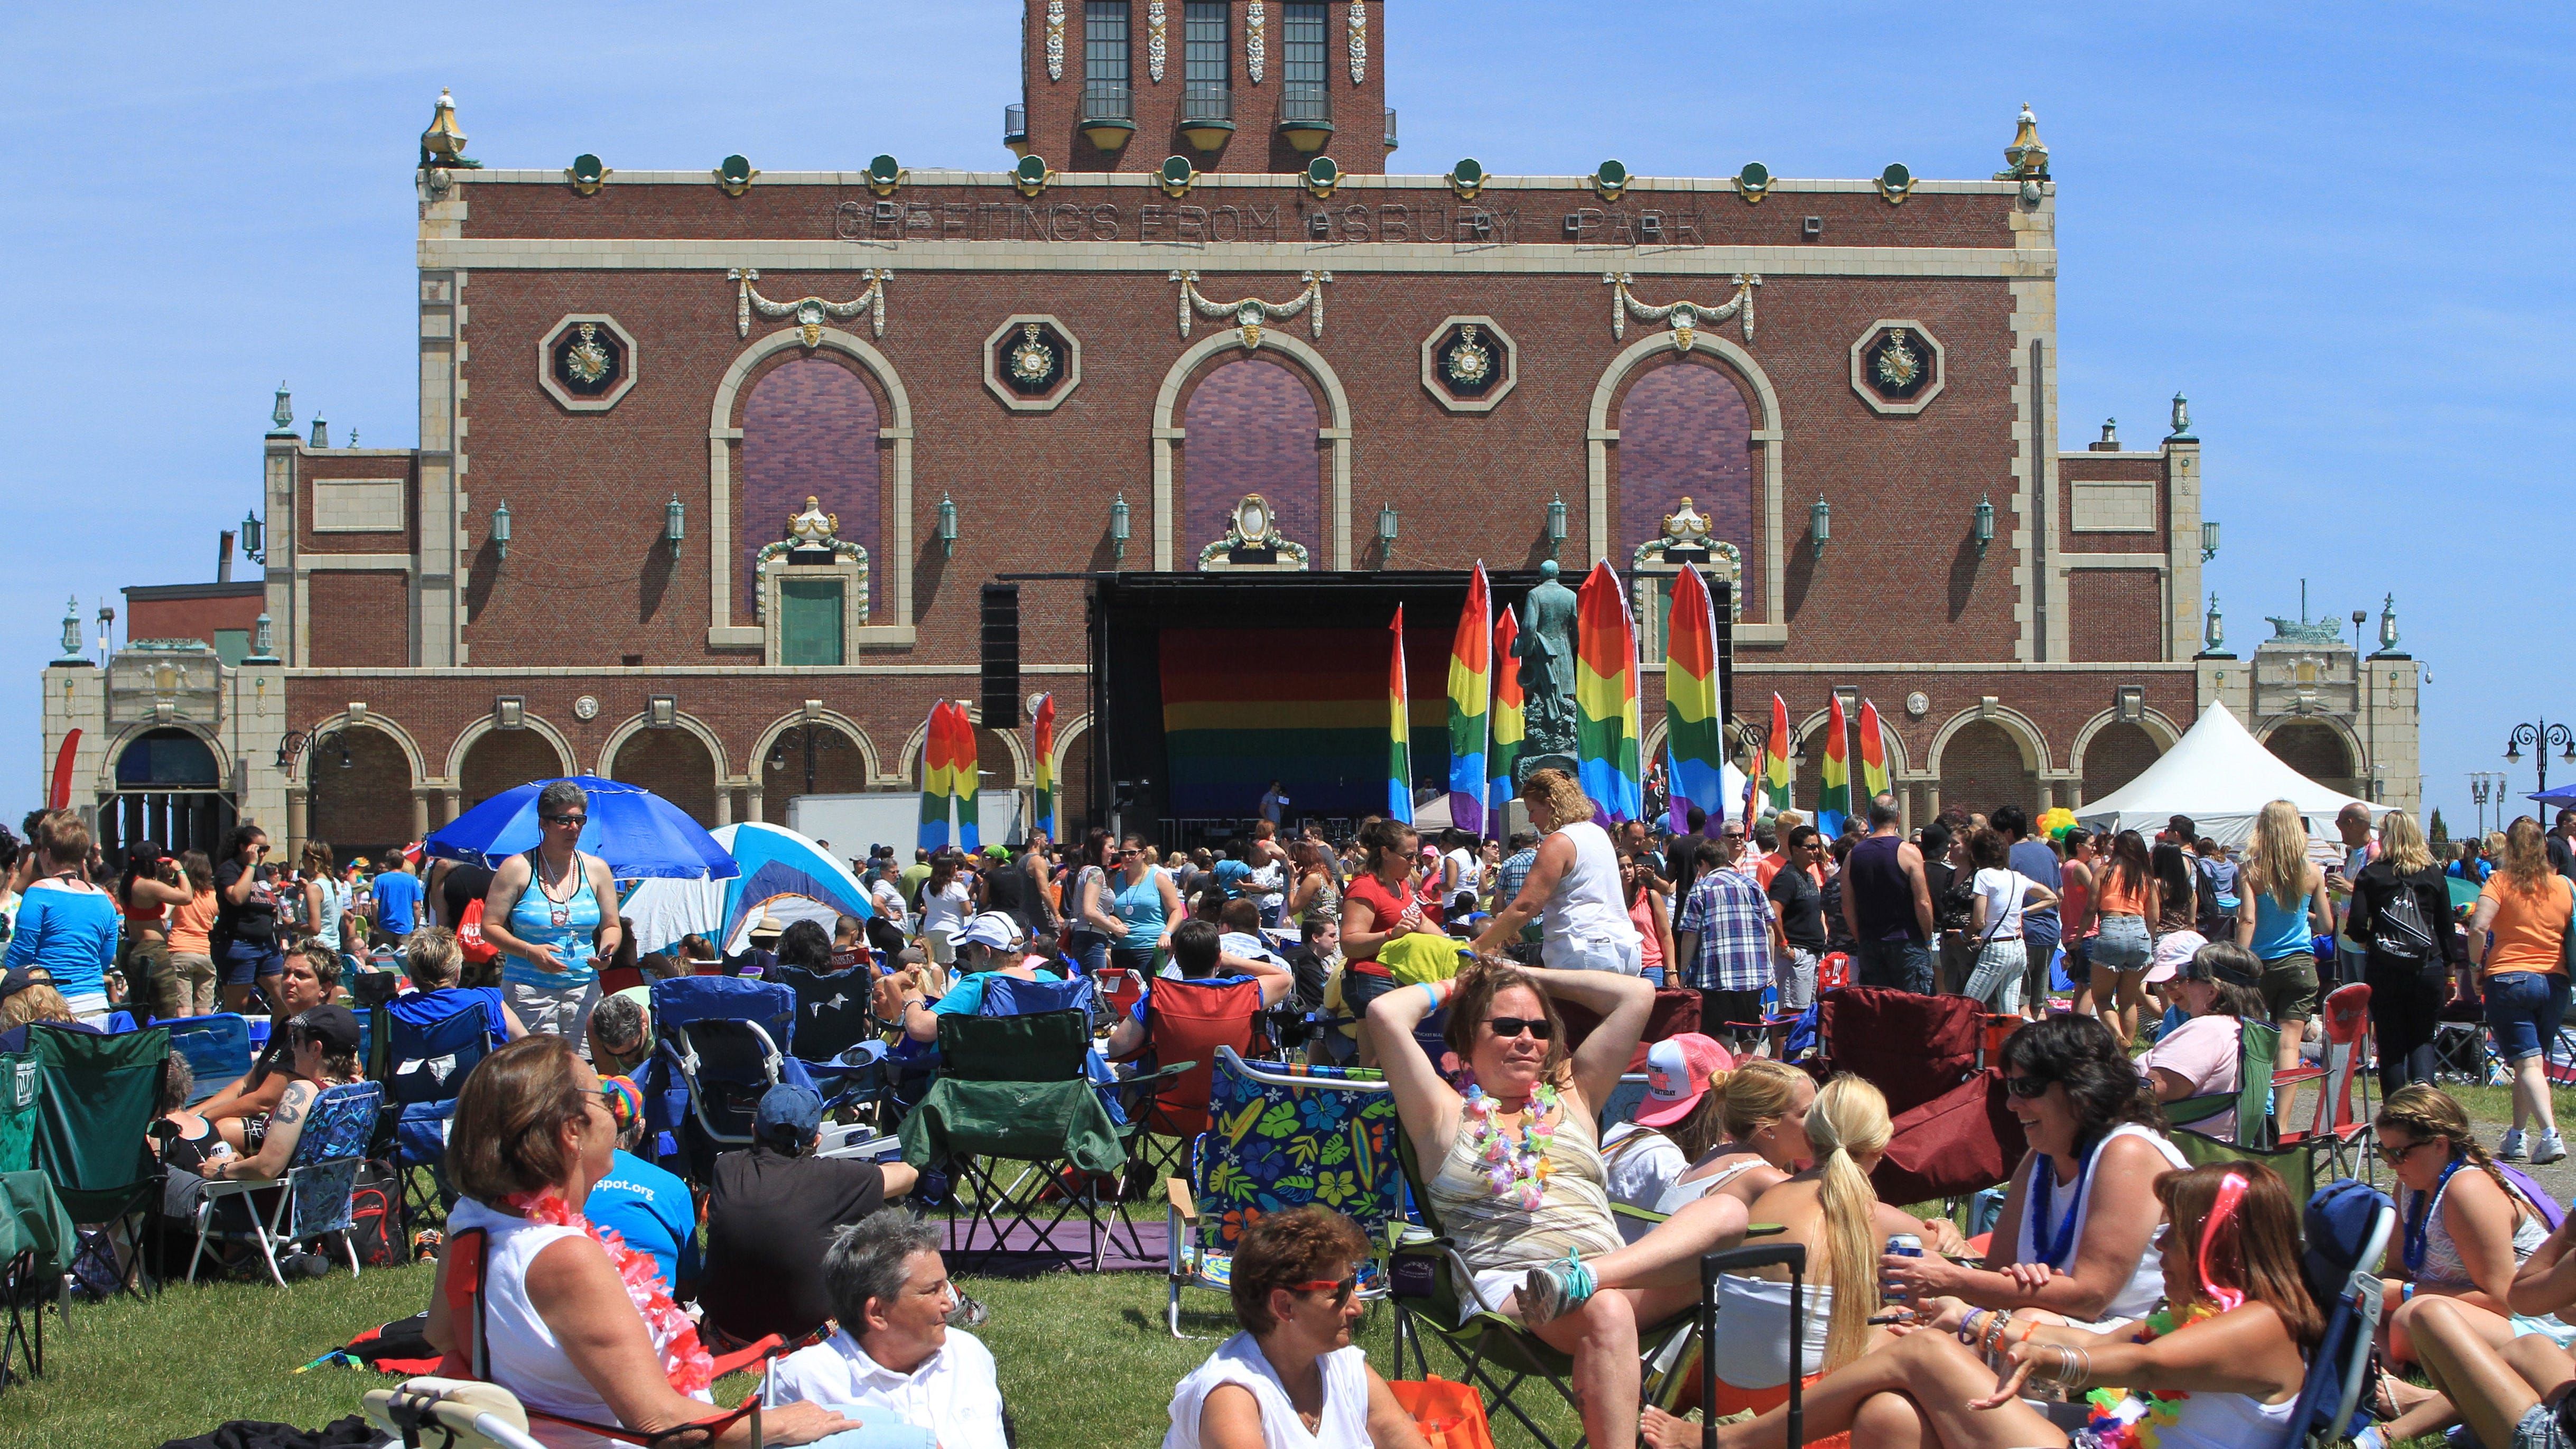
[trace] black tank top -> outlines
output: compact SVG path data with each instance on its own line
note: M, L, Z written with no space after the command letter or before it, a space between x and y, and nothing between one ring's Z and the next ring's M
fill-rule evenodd
M1846 884L1864 941L1906 940L1919 944L1926 943L1913 909L1912 888L1897 858L1904 840L1894 836L1870 836L1852 849L1845 865Z

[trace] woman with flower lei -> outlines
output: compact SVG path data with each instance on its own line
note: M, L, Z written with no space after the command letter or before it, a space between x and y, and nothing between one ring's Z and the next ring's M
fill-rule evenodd
M1629 1442L1639 1418L1638 1326L1666 1319L1697 1301L1697 1259L1741 1240L1748 1222L1744 1202L1715 1193L1685 1206L1634 1244L1624 1244L1613 1218L1594 1122L1640 1039L1653 1003L1653 988L1637 976L1612 971L1523 969L1484 955L1453 980L1400 987L1371 1001L1367 1016L1403 1127L1427 1175L1426 1204L1473 1276L1459 1285L1464 1306L1518 1315L1544 1341L1572 1355L1586 1432L1595 1445ZM1444 1078L1413 1035L1415 1026L1446 1006L1445 1040L1464 1069L1457 1087ZM1557 1007L1561 999L1602 1018L1580 1048L1571 1050Z
M715 1431L703 1442L716 1446L749 1445L755 1427L749 1418L717 1415L708 1401L713 1362L686 1315L669 1299L651 1258L589 1223L580 1213L593 1184L610 1172L618 1129L599 1080L562 1035L536 1034L508 1044L485 1059L464 1082L453 1121L446 1170L462 1195L449 1221L447 1243L479 1228L485 1236L481 1328L490 1380L515 1394L536 1421L535 1434L552 1449L607 1449L609 1428L636 1442L702 1422ZM764 1411L759 1428L768 1444L802 1444L860 1425L820 1405L798 1404ZM465 1366L466 1337L447 1309L443 1252L425 1336L461 1369Z
M1804 1393L1805 1432L1811 1440L1849 1430L1856 1445L1899 1443L1959 1449L2233 1449L2282 1441L2305 1380L2305 1354L2322 1334L2322 1319L2306 1292L2300 1266L2298 1207L2279 1176L2250 1161L2167 1172L2153 1186L2166 1226L2159 1253L2169 1308L2097 1333L1943 1298L1921 1303L1922 1320L1892 1326L1894 1341L1826 1376ZM1785 1443L1786 1405L1752 1420L1717 1426L1720 1449L1764 1449ZM2071 1438L2021 1397L2027 1386L2053 1385L2088 1404L2088 1423ZM1701 1426L1649 1412L1643 1428L1651 1449L1698 1449Z

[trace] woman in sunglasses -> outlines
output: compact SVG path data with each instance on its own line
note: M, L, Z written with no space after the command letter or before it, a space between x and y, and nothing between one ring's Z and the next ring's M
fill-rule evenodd
M485 940L502 953L502 977L507 1004L530 1032L562 1035L587 1052L587 1020L599 997L598 972L616 956L624 932L615 911L616 887L606 861L577 848L588 819L587 792L568 780L556 780L540 791L537 807L542 834L538 847L510 857L498 867L481 924Z
M1855 1445L1909 1444L1936 1449L2056 1449L2070 1437L2021 1397L2026 1385L2054 1383L2079 1402L2095 1387L2121 1386L2117 1397L2095 1402L2076 1442L2108 1449L2232 1449L2284 1440L2306 1377L2304 1355L2322 1335L2322 1319L2305 1288L2300 1262L2298 1205L2276 1173L2249 1161L2164 1173L2144 1193L2149 1210L2169 1225L2149 1261L2167 1310L2093 1331L2017 1318L1948 1298L1921 1302L1922 1321L1892 1325L1893 1342L1850 1361L1804 1392L1804 1431L1810 1440L1848 1431ZM1786 1405L1746 1422L1719 1424L1712 1441L1723 1449L1765 1449L1785 1443ZM1644 1438L1653 1449L1699 1449L1703 1427L1650 1409L1643 1419Z
M1365 1306L1356 1296L1358 1266L1370 1256L1369 1244L1352 1220L1318 1205L1265 1215L1243 1234L1232 1261L1231 1299L1241 1329L1175 1388L1164 1449L1266 1449L1294 1444L1318 1449L1426 1449L1425 1438L1351 1337Z
M1452 980L1400 987L1373 1000L1367 1013L1404 1130L1427 1173L1427 1208L1454 1242L1472 1279L1459 1285L1463 1308L1517 1313L1542 1340L1572 1356L1586 1434L1594 1445L1632 1440L1639 1413L1638 1331L1697 1302L1699 1257L1741 1241L1749 1217L1742 1199L1718 1192L1688 1203L1633 1244L1624 1244L1611 1210L1594 1122L1643 1035L1655 992L1641 977L1614 970L1524 970L1486 955ZM1445 1004L1445 1041L1464 1069L1465 1094L1444 1079L1413 1033L1416 1026ZM1602 1019L1579 1048L1569 1051L1556 1001L1579 1005Z
M2149 1245L2158 1220L2152 1186L2161 1173L2190 1165L2163 1133L2164 1121L2154 1095L2107 1027L2098 1018L2063 1015L2023 1025L2007 1039L2002 1056L2010 1110L2023 1125L2029 1150L2016 1169L1983 1266L1959 1264L1937 1254L1882 1259L1884 1276L1916 1301L1946 1295L1990 1309L2036 1309L2083 1327L2141 1318L2164 1296L2165 1284Z

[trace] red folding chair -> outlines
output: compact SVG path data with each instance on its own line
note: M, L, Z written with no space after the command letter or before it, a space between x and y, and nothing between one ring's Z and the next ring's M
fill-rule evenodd
M1142 973L1123 968L1103 967L1093 973L1096 990L1096 1001L1111 1022L1126 1019L1134 1006L1146 994Z
M2305 1128L2277 1130L2276 1139L2279 1147L2306 1146L2313 1158L2323 1157L2339 1176L2356 1176L2355 1168L2375 1176L2376 1155L2362 1139L2370 1131L2366 1076L2357 1112L2354 1087L2361 1038L2368 1025L2369 985L2355 982L2336 989L2326 999L2322 1012L2326 1041L2322 1065L2274 1072L2276 1125L2295 1120L2289 1104L2298 1085L2315 1083L2314 1099Z

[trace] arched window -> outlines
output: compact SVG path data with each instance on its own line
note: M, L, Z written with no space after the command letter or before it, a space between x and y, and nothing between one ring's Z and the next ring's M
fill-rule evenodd
M127 744L119 755L115 772L119 790L184 790L217 788L221 784L218 763L212 749L199 737L183 729L161 728L148 731Z
M2102 799L2133 781L2160 757L2161 752L2153 736L2140 725L2123 721L2103 726L2086 745L2081 767L2083 772L2083 799L2088 802Z
M2014 736L2000 724L1980 719L1959 729L1942 747L1939 780L1941 806L1988 814L2005 805L2015 805L2034 817L2039 813L2037 779Z
M743 411L741 517L737 532L742 610L754 613L761 582L756 563L761 547L786 537L785 525L811 495L825 512L838 514L838 537L865 547L872 561L882 558L878 537L880 512L879 411L873 394L855 370L825 355L789 360L762 376L752 389Z
M1324 510L1323 458L1319 450L1317 402L1303 380L1283 363L1246 356L1220 365L1200 379L1184 409L1183 475L1179 561L1190 567L1205 547L1225 537L1236 505L1246 494L1259 493L1271 504L1276 529L1286 540L1306 547L1311 558L1321 553Z
M1725 560L1723 545L1732 547L1737 562L1753 558L1753 479L1750 412L1744 394L1730 375L1714 366L1683 360L1652 369L1630 386L1618 411L1617 478L1619 521L1614 557L1620 567L1639 569L1638 609L1645 632L1640 642L1650 658L1659 653L1674 568L1659 556L1641 558L1639 550L1665 536L1664 522L1688 497L1705 530L1711 558L1699 565L1710 578L1732 580L1739 591L1750 585L1755 572ZM1733 612L1743 614L1744 599L1737 597Z
M2270 752L2307 779L2347 793L2358 793L2352 754L2343 737L2327 725L2311 720L2291 720L2270 731L2262 741Z

